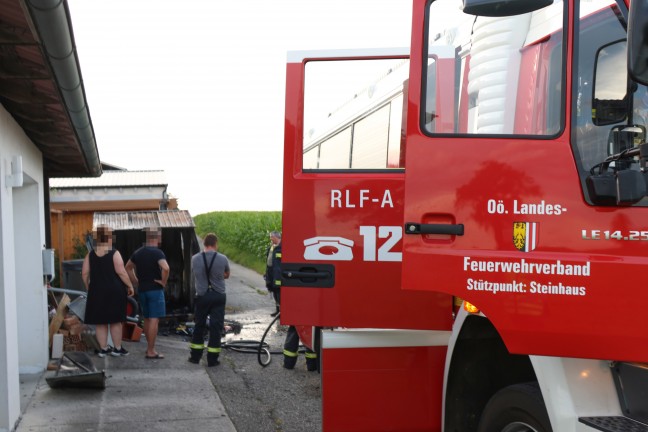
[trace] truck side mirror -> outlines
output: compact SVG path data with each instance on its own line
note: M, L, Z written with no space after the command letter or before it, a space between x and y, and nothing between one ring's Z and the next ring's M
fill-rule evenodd
M645 142L646 138L646 128L642 125L635 125L631 126L623 125L617 125L612 127L609 133L608 144L608 155L612 155L626 151L634 147L636 147Z
M501 17L518 15L535 11L553 4L553 0L463 0L463 12L467 14L492 17Z
M648 2L642 1L632 1L630 5L628 27L627 36L628 34L628 72L633 79L641 84L648 85Z
M617 194L617 205L631 205L643 199L646 195L646 181L643 172L632 170L625 170L616 172Z
M628 94L627 75L625 70L617 66L623 62L626 55L627 45L625 39L601 47L597 52L594 73L594 81L592 101L592 123L598 126L613 124L627 119L628 105Z
M588 176L586 182L592 202L597 205L612 206L616 205L621 206L628 206L640 201L646 196L648 177L645 172L627 169L614 173L608 171Z

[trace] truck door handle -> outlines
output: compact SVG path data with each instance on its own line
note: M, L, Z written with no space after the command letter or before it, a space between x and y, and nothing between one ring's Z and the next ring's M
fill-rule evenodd
M405 234L434 234L453 235L464 236L464 224L427 224L409 223L409 222L405 224Z
M335 280L335 269L333 265L327 264L286 263L281 263L282 271L283 286L301 287L330 288L334 286Z
M330 277L330 273L322 272L317 272L295 271L285 271L282 275L286 278L290 279L295 278L314 278L318 279Z

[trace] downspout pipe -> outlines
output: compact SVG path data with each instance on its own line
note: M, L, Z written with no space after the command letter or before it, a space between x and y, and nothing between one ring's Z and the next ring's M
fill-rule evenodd
M50 65L80 146L90 175L96 177L102 175L102 170L91 119L88 107L75 45L68 5L66 0L25 0L25 4L30 15L45 55Z

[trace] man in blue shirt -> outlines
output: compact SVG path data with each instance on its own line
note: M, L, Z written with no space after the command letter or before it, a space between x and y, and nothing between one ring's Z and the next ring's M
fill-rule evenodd
M166 316L166 309L164 291L169 275L169 267L164 252L157 247L161 242L161 230L157 227L145 228L146 243L133 253L126 265L126 270L132 283L138 290L139 299L144 319L144 332L147 342L146 359L162 359L165 357L154 349L158 330L159 318Z

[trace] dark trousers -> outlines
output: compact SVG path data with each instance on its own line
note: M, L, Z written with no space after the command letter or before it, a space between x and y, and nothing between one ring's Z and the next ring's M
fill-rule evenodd
M284 345L284 350L291 354L293 354L296 358L298 351L300 341L298 333L295 326L289 326L286 337Z
M275 288L272 292L273 297L277 305L280 305L280 288Z
M195 310L194 315L195 327L191 342L192 346L204 345L204 333L207 327L206 322L208 315L210 318L209 331L208 352L212 352L219 353L221 345L221 336L224 324L224 320L226 300L226 294L217 292L212 290L203 295L196 297L195 302Z
M296 365L300 340L299 335L295 326L290 326L287 333L284 345L284 362L283 367L289 369L293 369ZM307 371L315 371L318 367L318 363L317 354L310 349L306 349L305 352Z

